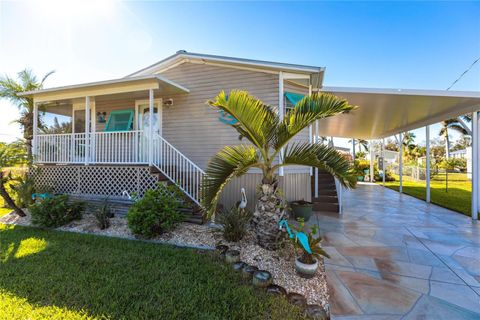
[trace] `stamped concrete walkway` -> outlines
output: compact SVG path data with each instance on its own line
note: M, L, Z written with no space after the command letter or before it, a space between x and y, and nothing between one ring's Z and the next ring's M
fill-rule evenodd
M332 258L325 261L331 297L331 312L335 319L437 319L480 319L480 223L473 223L468 217L382 187L373 185L360 185L357 189L346 194L344 200L345 209L342 216L323 213L316 214L316 221L320 227L324 240L323 245Z

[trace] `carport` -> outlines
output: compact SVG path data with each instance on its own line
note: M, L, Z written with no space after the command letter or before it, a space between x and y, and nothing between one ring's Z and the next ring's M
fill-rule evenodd
M393 135L399 135L399 141L403 141L403 135L406 131L426 127L426 146L427 152L426 167L426 201L430 203L430 125L445 120L472 113L472 130L467 124L463 124L472 134L472 219L477 220L480 207L480 191L479 184L480 174L479 155L480 134L479 130L480 92L424 90L358 88L337 87L323 87L321 91L328 92L347 99L351 104L359 106L355 111L321 120L316 123L312 131L312 140L319 136L328 136L372 140L380 140ZM400 156L400 192L402 192L402 161ZM400 143L400 154L402 154L403 143ZM373 175L373 160L371 166L370 174Z

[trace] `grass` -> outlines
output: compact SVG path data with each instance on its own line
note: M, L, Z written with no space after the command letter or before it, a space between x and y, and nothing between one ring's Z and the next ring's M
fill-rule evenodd
M431 180L431 202L441 206L464 214L470 217L471 213L471 182L464 173L448 173L448 192L446 189L446 178L445 174L434 175ZM425 181L416 181L408 176L403 176L403 192L407 194L423 200L425 200L426 194L426 190ZM398 191L399 189L399 185L398 176L394 176L396 181L390 182L386 182L386 187Z
M253 289L250 285L242 284L238 274L233 273L230 267L219 261L212 253L202 254L190 249L181 249L170 246L134 241L24 227L15 227L0 225L0 311L0 319L297 319L302 318L299 309L287 303L285 299L274 297Z

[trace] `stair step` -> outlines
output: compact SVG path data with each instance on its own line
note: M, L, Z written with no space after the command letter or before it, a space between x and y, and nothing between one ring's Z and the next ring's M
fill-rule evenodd
M313 210L316 211L335 212L339 213L339 207L338 203L324 203L314 202L313 206Z
M328 190L325 189L321 190L319 188L319 196L337 196L337 194L336 189ZM312 187L312 195L314 194L314 190Z
M317 197L312 198L312 202L325 203L337 203L338 205L338 199L336 195L320 195Z

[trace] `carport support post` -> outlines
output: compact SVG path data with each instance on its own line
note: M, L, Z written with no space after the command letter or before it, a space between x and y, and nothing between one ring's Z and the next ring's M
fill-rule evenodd
M385 140L386 139L382 138L381 148L382 164L382 183L385 188L386 172L385 153Z
M370 173L369 171L370 177L370 182L373 182L374 178L374 159L375 157L373 149L373 145L372 140L369 141L370 155Z
M154 94L153 89L149 89L149 139L149 143L148 147L149 153L149 166L153 165L153 127L154 107Z
M319 183L318 177L319 179L318 172L318 168L316 167L314 171L315 172L314 181L314 197L317 198L318 198L319 194L318 181ZM315 142L318 143L318 121L319 120L315 121Z
M479 172L480 166L478 162L479 160L479 137L480 139L479 130L479 118L478 111L474 111L472 118L472 203L471 214L472 220L478 220L479 198L480 191L479 188L479 179L480 175Z
M403 191L403 133L400 133L399 136L399 145L400 143L399 150L399 192L402 193Z
M431 199L430 180L430 127L428 124L426 127L426 178L426 202L430 204Z
M285 106L284 105L284 76L282 71L280 71L279 74L279 86L278 107L278 112L280 120L281 121L283 121L284 117ZM279 158L279 163L283 163L284 153L284 148L281 148ZM280 167L278 171L279 176L284 176L284 168Z

